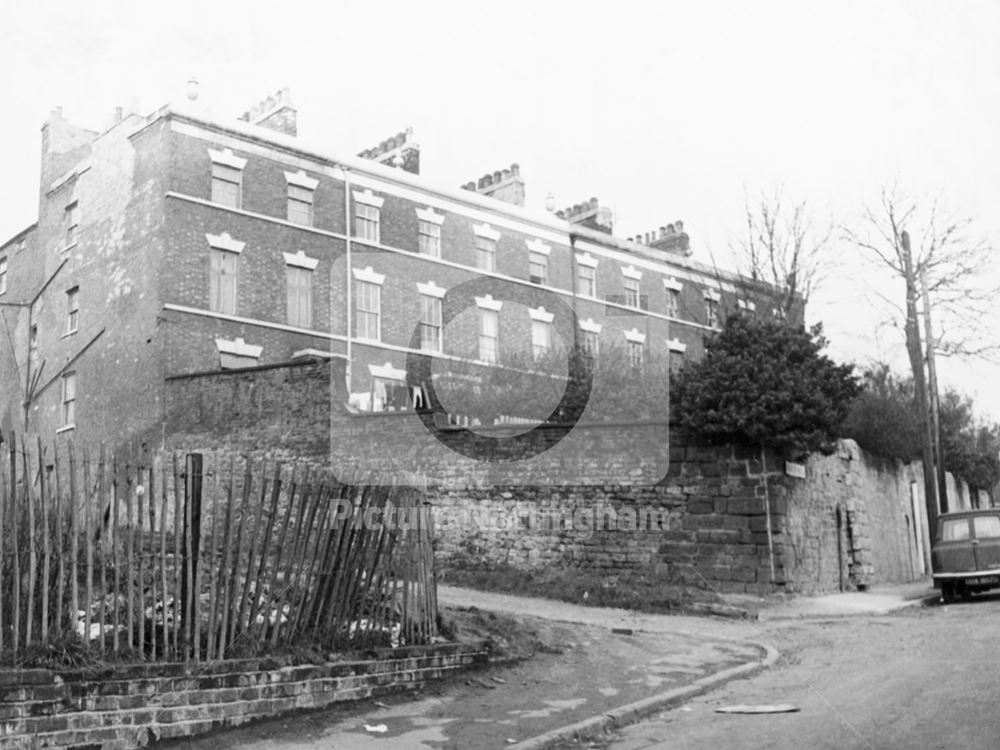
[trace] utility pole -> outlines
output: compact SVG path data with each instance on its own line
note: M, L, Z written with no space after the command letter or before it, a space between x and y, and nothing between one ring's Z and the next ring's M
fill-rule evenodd
M936 375L935 354L934 350L935 340L932 325L929 294L925 268L921 268L920 272L924 313L926 344L926 358L927 362L932 434L932 444L935 464L939 502L942 514L948 511L946 472L943 460L943 454L941 442L939 394Z
M905 328L906 346L913 374L918 421L921 426L922 459L925 491L925 503L927 519L927 538L929 542L933 540L937 523L938 509L936 486L931 445L931 428L928 411L927 394L917 308L918 293L908 232L902 231L899 236L906 288L906 321ZM931 570L932 563L928 556L926 569ZM929 553L930 543L925 550Z

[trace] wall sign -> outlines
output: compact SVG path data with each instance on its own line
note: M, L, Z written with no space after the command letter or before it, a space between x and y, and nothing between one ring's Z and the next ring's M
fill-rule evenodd
M804 464L785 461L785 471L786 475L803 479L806 477L806 469Z

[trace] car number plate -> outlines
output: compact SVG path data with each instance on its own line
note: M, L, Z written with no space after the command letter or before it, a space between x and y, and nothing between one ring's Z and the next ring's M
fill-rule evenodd
M973 585L995 585L1000 584L1000 576L985 576L983 577L971 578L967 580L967 583Z

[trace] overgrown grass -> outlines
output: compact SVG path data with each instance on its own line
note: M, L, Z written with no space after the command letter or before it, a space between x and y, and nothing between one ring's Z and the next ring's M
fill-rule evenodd
M79 670L83 672L97 672L109 668L112 664L100 650L86 643L74 634L66 634L50 640L46 643L36 644L20 649L15 657L12 651L5 652L2 662L18 668L40 668L58 670Z
M159 648L155 657L141 649L122 649L118 652L104 651L95 643L89 644L76 634L66 633L52 637L46 642L21 647L16 654L8 647L0 655L0 668L38 668L87 674L98 674L124 665L166 663L185 660L183 656L164 655ZM226 660L245 659L261 659L273 661L273 669L283 665L299 665L368 658L374 648L389 647L389 637L370 639L362 644L341 639L338 647L333 646L331 638L313 633L290 644L280 644L274 648L258 639L237 640L227 651ZM201 653L204 658L206 641L202 638Z

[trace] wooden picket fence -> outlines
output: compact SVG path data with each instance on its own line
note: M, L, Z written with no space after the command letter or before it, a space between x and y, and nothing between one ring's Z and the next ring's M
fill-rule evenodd
M4 434L0 458L0 660L12 664L29 647L57 642L73 633L103 653L121 659L200 661L277 652L305 644L338 649L428 642L436 633L437 609L431 514L419 491L411 487L347 484L312 466L218 452L188 453L80 446L64 439L49 445Z

